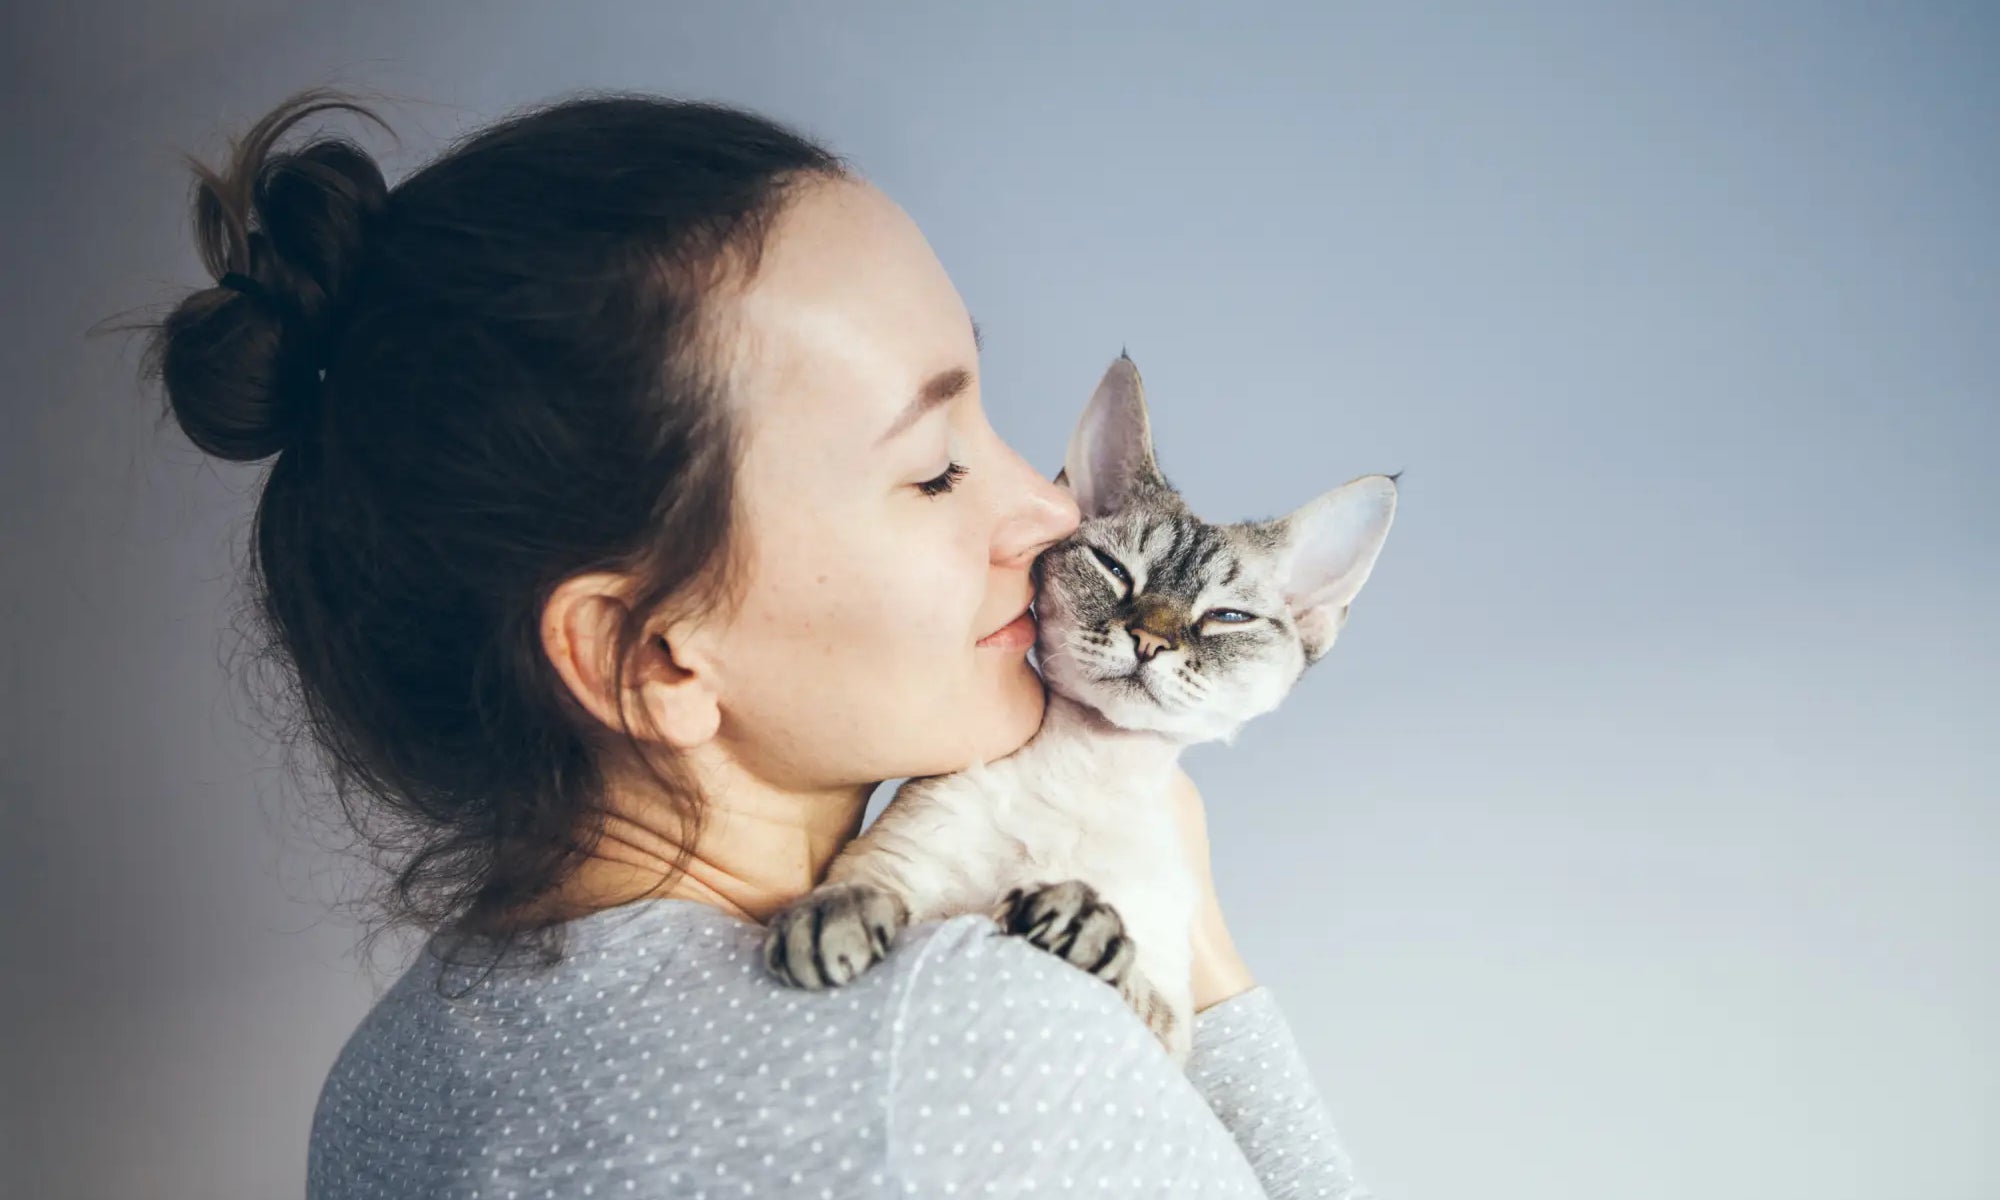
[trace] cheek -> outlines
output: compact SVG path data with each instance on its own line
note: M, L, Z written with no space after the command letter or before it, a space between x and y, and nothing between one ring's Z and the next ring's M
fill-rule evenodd
M1237 706L1259 709L1275 704L1289 689L1299 664L1299 656L1291 644L1271 638L1257 638L1220 650L1201 665L1201 674L1214 683L1217 699L1226 698Z
M924 552L915 547L901 547L874 572L854 582L856 623L871 635L886 661L909 661L936 671L961 665L970 652L988 587L982 559L958 553Z
M820 548L821 569L801 571L771 582L760 604L760 634L789 649L801 669L817 662L845 672L865 663L854 687L921 668L949 668L941 658L970 648L968 638L983 596L983 578L951 559L905 552L887 553L866 545Z
M1061 629L1082 640L1108 659L1131 658L1131 645L1120 620L1123 609L1122 599L1089 566L1067 572L1060 576L1051 590Z
M995 758L1012 744L987 747L987 741L1025 740L1039 715L1020 716L1039 698L1039 685L1021 658L974 647L990 599L988 565L983 546L889 544L886 538L821 542L811 560L796 557L790 569L766 570L734 631L729 670L743 737L754 742L781 742L788 771L811 778L884 778L954 769L968 753Z

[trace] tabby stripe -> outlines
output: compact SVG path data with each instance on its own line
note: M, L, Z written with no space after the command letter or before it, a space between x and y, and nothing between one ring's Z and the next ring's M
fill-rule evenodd
M1223 548L1220 542L1210 541L1196 563L1194 573L1198 576L1205 575L1209 566L1217 556L1221 553Z
M1124 942L1124 936L1121 932L1109 939L1103 952L1098 959L1089 969L1093 974L1101 973L1115 957Z
M1029 939L1034 939L1043 933L1053 922L1058 914L1051 908L1023 932Z
M828 977L827 970L822 959L820 946L825 904L813 904L812 909L811 950L811 961L821 983L825 982Z

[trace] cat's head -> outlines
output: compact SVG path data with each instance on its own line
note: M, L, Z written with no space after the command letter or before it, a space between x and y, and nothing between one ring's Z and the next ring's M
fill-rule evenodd
M1068 482L1082 513L1076 533L1045 552L1036 564L1037 658L1047 685L1125 728L1151 730L1188 742L1231 738L1245 722L1278 706L1305 669L1330 649L1383 544L1393 517L1397 490L1391 477L1375 474L1354 479L1281 518L1216 526L1193 515L1157 467L1138 369L1123 355L1111 366L1083 411L1057 482Z

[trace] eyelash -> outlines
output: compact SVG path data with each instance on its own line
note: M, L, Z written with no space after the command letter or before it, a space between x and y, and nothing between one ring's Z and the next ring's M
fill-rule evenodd
M968 468L953 461L948 466L944 473L934 479L921 482L915 485L926 497L935 497L951 491L967 472Z

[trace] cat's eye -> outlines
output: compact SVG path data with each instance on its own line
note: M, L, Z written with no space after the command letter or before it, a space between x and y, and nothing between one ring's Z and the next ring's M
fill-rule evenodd
M1255 615L1240 610L1225 608L1216 608L1208 611L1204 616L1204 621L1213 621L1225 624L1241 624L1250 622L1256 619Z
M1093 546L1088 548L1099 562L1117 579L1125 585L1128 593L1132 587L1133 582L1131 577L1123 565L1104 551Z

